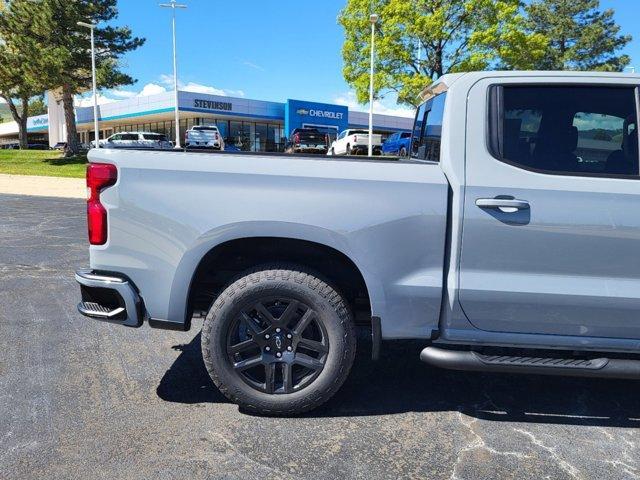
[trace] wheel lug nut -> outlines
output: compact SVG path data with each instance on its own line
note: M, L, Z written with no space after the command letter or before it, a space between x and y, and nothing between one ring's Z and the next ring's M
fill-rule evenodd
M282 330L280 328L276 328L275 332L276 330L276 333L278 333Z
M270 351L271 350L269 346L266 346L265 349L266 351Z
M277 357L281 357L282 356L281 352L277 352L276 355Z
M267 339L271 338L270 337L270 335L269 334L265 334L264 338Z
M287 334L287 338L290 339L292 338L292 334L288 333L290 334Z
M287 349L288 351L292 351L292 347L290 346L288 346Z

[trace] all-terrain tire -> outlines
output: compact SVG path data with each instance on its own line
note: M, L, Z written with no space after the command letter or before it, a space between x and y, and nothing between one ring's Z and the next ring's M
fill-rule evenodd
M327 401L335 394L347 378L355 357L356 337L351 312L343 297L327 282L318 275L298 266L275 264L256 268L245 272L225 288L212 305L205 319L202 332L202 352L205 365L214 383L224 395L247 411L263 415L277 415L285 416L296 415L315 408ZM317 322L322 324L328 340L328 350L324 366L316 378L298 391L277 394L260 391L249 385L234 368L227 352L228 335L235 318L250 305L265 298L273 298L281 296L292 298L305 304L315 311Z

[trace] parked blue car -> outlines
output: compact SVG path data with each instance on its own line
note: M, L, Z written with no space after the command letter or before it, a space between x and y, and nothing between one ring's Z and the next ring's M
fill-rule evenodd
M410 151L410 147L412 132L397 132L388 137L382 146L382 155L396 155L402 157L406 157Z

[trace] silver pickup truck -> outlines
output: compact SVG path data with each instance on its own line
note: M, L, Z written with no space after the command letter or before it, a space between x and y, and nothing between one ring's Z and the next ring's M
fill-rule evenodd
M452 369L639 379L640 375L640 185L638 143L639 75L559 72L478 72L443 76L424 93L424 103L417 111L409 159L388 159L251 154L91 150L87 177L90 268L76 273L82 291L81 314L127 326L187 330L196 316L205 316L201 339L204 362L214 382L226 396L251 412L280 415L297 414L322 404L338 390L352 367L356 346L355 324L370 327L374 357L385 339L421 339L425 346L419 357L428 364Z

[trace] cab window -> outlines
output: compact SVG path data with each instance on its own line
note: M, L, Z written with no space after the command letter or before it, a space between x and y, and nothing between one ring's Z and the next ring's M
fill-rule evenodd
M595 175L618 175L637 176L639 167L637 122L635 92L634 87L572 86L512 86L494 87L496 93L489 96L494 105L490 109L491 137L489 143L493 155L504 162L523 168L552 174Z
M412 158L438 162L440 159L440 149L443 118L446 93L443 93L434 97L420 106L416 114L412 139Z

